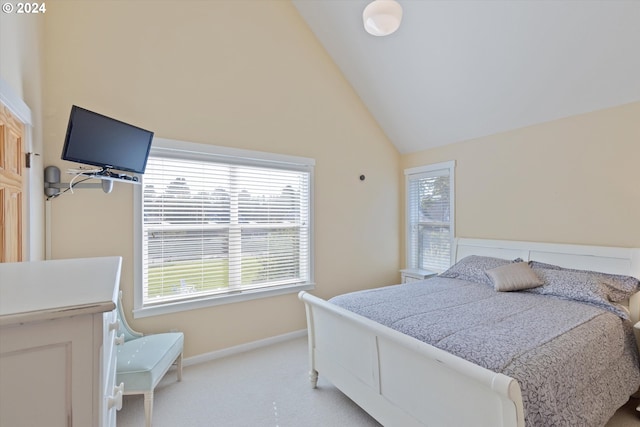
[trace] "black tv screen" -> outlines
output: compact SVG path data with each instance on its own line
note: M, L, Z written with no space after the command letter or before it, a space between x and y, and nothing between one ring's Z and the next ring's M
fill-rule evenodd
M73 105L71 111L61 159L96 166L106 169L112 169L143 174L145 170L148 157L154 133L109 117Z

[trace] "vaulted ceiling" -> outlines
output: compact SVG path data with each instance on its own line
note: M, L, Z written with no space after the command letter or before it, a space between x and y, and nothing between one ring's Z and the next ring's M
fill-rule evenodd
M401 153L409 153L570 116L633 102L640 101L640 0L571 1L567 0L398 0L403 9L403 19L399 30L388 37L374 37L363 30L362 11L371 0L293 0L294 5L390 139Z

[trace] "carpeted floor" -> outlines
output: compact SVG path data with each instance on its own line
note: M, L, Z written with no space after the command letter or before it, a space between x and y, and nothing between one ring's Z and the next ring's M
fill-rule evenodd
M381 426L377 422L320 376L317 389L311 389L308 379L308 358L306 337L288 341L229 357L184 368L182 382L178 383L174 372L170 371L156 389L153 416L153 427L340 427ZM141 395L125 396L123 408L118 414L117 427L144 427L143 399ZM606 427L640 427L640 418L634 410L639 401L634 399L618 411Z

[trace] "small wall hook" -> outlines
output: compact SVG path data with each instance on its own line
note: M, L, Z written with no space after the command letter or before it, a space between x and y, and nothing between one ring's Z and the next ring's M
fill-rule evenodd
M364 174L363 174L361 175L360 175L359 179L362 181L364 181L366 178Z

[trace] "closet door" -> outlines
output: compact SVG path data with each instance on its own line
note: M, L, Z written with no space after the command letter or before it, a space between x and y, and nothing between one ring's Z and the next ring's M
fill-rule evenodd
M23 151L24 126L4 105L0 103L0 243L0 262L17 262L23 260L23 226L22 222L23 214L23 194L24 178L23 174L25 157Z

